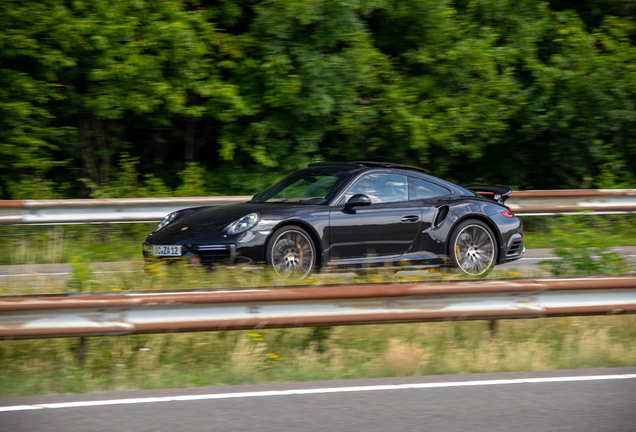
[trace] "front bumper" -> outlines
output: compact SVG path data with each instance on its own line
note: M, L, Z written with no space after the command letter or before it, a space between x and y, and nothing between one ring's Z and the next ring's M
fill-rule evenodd
M149 237L142 245L144 260L148 263L160 261L173 262L181 262L185 261L193 265L208 268L218 265L242 264L247 265L262 265L265 259L265 244L267 236L257 232L248 231L235 236L220 235L201 238L189 238L182 241L172 238ZM181 245L181 257L159 257L151 255L151 245Z

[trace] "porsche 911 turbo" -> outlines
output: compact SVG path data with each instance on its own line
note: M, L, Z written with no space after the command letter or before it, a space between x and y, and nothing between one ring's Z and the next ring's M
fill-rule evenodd
M240 264L271 267L281 277L305 278L314 271L363 271L380 267L388 270L454 268L468 275L485 275L496 265L520 259L525 251L522 222L504 203L512 191L504 186L460 186L428 174L425 169L388 163L368 162L319 162L290 174L268 189L256 195L248 202L225 206L189 208L169 213L141 245L145 259L183 259L194 265L213 269L215 265Z

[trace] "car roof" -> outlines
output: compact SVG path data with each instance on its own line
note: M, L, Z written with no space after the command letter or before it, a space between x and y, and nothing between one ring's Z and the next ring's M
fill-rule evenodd
M407 174L403 171L410 171L409 174L437 184L445 187L451 190L451 195L477 196L476 194L464 188L449 181L430 175L428 170L422 168L386 162L366 162L362 161L344 162L337 162L317 162L308 164L308 168L313 168L322 166L326 167L328 166L337 167L342 170L354 172L357 171L358 173L376 169L393 169L402 171L403 174Z
M419 171L421 172L430 173L430 171L426 169L418 167L411 166L392 163L386 162L378 162L356 161L351 162L320 162L312 163L308 164L308 167L331 165L348 166L352 169L361 168L365 167L368 168L395 168L402 169Z

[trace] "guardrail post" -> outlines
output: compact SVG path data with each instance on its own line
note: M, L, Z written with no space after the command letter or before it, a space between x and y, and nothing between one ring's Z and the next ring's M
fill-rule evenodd
M78 341L78 344L76 350L77 358L80 368L83 368L85 362L86 342L86 338L84 337L80 337Z
M316 344L316 349L318 353L322 354L327 350L326 341L329 339L332 328L331 326L322 326L320 327L313 327L311 335L309 336L308 343L315 342Z
M104 244L109 244L110 236L110 226L107 224L101 224L100 230L101 242Z
M489 328L491 340L497 337L497 320L493 319L492 319L490 320L489 321Z

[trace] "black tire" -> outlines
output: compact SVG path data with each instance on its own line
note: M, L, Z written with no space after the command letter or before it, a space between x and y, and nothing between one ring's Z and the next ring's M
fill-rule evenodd
M497 243L494 235L489 227L484 223L478 220L471 219L460 222L454 229L449 239L449 256L452 266L457 269L462 273L473 276L485 276L490 272L496 263L497 251Z
M290 278L302 280L311 274L315 267L317 254L315 245L309 234L303 229L297 226L285 226L275 231L271 236L266 248L266 263L280 276L284 278Z

